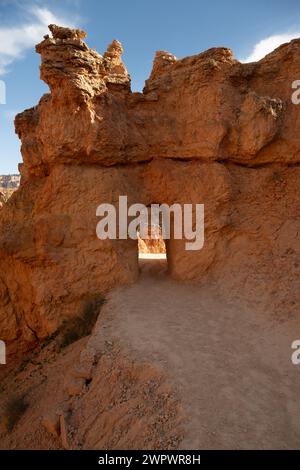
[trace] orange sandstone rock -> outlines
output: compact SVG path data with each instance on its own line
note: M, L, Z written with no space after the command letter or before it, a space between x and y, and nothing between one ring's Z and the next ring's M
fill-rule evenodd
M42 97L38 105L16 116L15 126L22 143L21 186L0 212L0 304L1 338L21 348L54 332L64 319L76 314L81 300L87 296L106 291L118 284L134 282L138 276L137 240L99 240L96 236L96 207L103 202L115 204L120 195L128 195L128 203L205 203L205 244L200 252L185 251L185 240L170 240L166 247L170 274L177 279L203 282L209 279L221 284L225 295L241 295L248 301L259 298L270 310L291 312L299 306L300 226L300 201L298 193L300 174L299 108L291 102L291 83L300 76L300 39L280 47L257 63L240 64L228 48L214 48L195 56L178 59L168 52L157 52L153 69L142 93L131 93L130 78L121 58L122 45L114 40L102 56L84 44L84 32L51 25L52 37L46 36L36 49L41 56L41 77L49 86L50 92Z

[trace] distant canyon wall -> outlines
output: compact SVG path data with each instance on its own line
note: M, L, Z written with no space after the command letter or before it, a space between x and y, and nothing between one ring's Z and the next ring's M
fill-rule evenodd
M10 174L8 175L0 175L0 190L5 189L16 189L19 187L20 181L20 175L16 174Z

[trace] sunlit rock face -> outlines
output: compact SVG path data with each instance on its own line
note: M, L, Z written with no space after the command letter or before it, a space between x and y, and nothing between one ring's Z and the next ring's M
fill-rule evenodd
M282 46L257 63L240 64L227 48L214 48L195 56L179 59L164 50L156 53L151 74L142 93L131 93L130 77L122 60L122 45L115 39L102 56L84 43L85 32L50 25L51 36L46 36L36 49L41 56L41 78L48 84L50 92L42 97L38 105L16 116L15 127L22 144L21 186L0 211L0 306L1 338L14 347L25 348L37 339L43 338L55 331L64 319L75 314L80 301L86 296L106 291L119 284L135 282L139 276L137 240L99 240L96 236L96 207L103 202L116 204L120 195L128 195L128 203L205 204L205 241L202 250L186 251L185 240L170 239L166 245L170 275L180 281L213 282L219 285L225 300L240 296L255 307L288 316L299 307L300 251L300 204L299 193L300 173L299 108L291 102L292 82L300 77L300 39Z

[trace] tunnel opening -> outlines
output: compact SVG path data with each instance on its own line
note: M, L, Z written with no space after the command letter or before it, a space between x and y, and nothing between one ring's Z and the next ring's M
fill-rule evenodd
M142 223L138 230L137 236L138 242L138 253L139 271L145 275L148 275L158 277L167 273L168 271L167 243L163 235L163 221L158 211L156 213L157 217L152 217L149 209L151 205L147 206L148 212L148 222L143 225Z
M158 259L167 260L167 252L165 240L163 238L162 233L162 229L161 225L152 225L148 224L148 236L142 236L140 232L138 232L138 259Z

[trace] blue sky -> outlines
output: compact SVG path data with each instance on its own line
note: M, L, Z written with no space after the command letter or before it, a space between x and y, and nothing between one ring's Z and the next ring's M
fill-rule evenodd
M113 38L120 39L124 48L124 61L132 78L132 89L141 91L150 72L155 50L166 50L172 52L179 58L195 54L214 46L223 46L230 47L238 59L244 61L258 60L280 44L300 35L300 0L254 0L250 1L234 0L125 0L0 0L0 80L4 81L6 86L6 104L0 104L0 174L4 174L17 172L17 165L21 160L19 139L14 134L13 118L16 113L36 104L43 93L47 92L47 87L39 78L39 55L35 53L34 46L47 32L47 24L54 22L64 25L76 26L86 30L88 34L87 41L88 45L103 53Z

